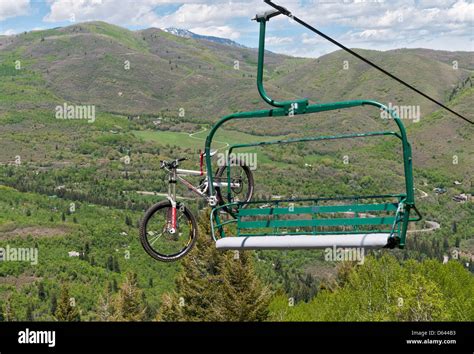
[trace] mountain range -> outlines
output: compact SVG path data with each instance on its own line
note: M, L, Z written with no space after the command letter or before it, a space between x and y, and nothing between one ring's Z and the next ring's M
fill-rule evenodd
M0 112L36 108L52 109L64 103L95 105L98 112L115 113L128 116L149 115L157 117L179 117L183 122L212 123L225 114L243 110L255 110L267 107L261 100L255 88L257 59L257 49L243 47L228 40L196 35L189 31L177 29L160 30L155 28L133 31L102 22L87 22L65 27L0 37L0 67L6 76L14 72L18 80L0 81L0 96L5 98L0 106ZM276 99L309 98L311 102L322 102L368 98L392 105L419 106L421 114L420 123L405 122L412 128L414 139L434 143L441 154L451 157L454 141L472 166L472 154L467 154L472 132L472 127L357 59L339 50L314 59L292 57L270 52L266 53L265 84L270 95ZM437 99L451 106L472 119L474 57L472 52L454 52L423 49L402 49L383 51L354 49L359 53ZM302 117L289 126L285 120L275 120L272 124L259 126L236 123L231 126L235 129L261 135L297 134L301 132L313 133L376 130L387 125L373 110L357 109L353 110L319 114L317 121L310 117ZM414 149L421 162L430 165L435 162L430 148L421 148L419 143ZM16 61L21 61L23 71L13 71ZM19 95L19 91L31 94Z
M213 36L209 36L197 34L188 30L173 27L169 27L164 29L165 32L170 33L174 35L186 38L191 38L201 40L205 40L213 42L220 44L227 45L240 48L245 48L247 47L234 41L226 38L217 37Z

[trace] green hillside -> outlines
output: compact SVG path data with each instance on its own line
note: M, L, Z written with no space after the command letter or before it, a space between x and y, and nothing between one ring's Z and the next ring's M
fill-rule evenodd
M159 168L160 160L187 156L183 168L197 169L207 132L221 115L243 110L268 108L259 98L255 85L257 50L227 46L203 40L178 37L155 28L139 31L131 31L102 22L88 22L67 27L0 37L0 247L36 247L39 251L39 265L17 262L0 262L0 320L54 320L54 305L66 285L78 304L82 320L118 320L118 313L105 315L106 302L120 298L122 284L135 281L128 273L138 273L135 286L147 311L140 319L155 320L162 309L173 310L176 289L193 293L179 282L187 277L181 263L161 264L147 256L139 244L137 224L145 209L162 198L141 192L167 193L165 173ZM412 281L429 287L426 303L432 300L435 306L420 314L427 320L472 320L472 308L462 316L456 313L456 304L464 304L472 292L474 213L472 202L458 203L452 198L461 193L473 194L474 156L472 145L474 128L339 50L316 59L295 58L267 52L266 88L276 100L307 96L313 103L366 98L396 105L420 105L420 122L404 120L413 149L417 205L426 221L412 226L418 230L439 222L439 230L410 233L406 250L373 253L369 263L377 269L377 301L387 294L394 300L402 292L415 302L414 288L401 284ZM268 199L274 196L332 196L397 192L403 189L403 169L398 141L388 138L353 141L324 142L261 147L244 150L257 154L258 167L254 172L256 198ZM364 310L368 268L325 261L323 251L262 251L249 253L252 265L238 264L257 277L272 297L262 320L329 320L331 311L345 303L360 306L350 315L368 320L405 320L413 318L388 304L371 313ZM474 98L472 53L408 49L385 51L357 50L364 55L472 120ZM229 144L328 134L372 131L393 128L393 122L382 119L376 109L363 107L304 117L272 118L228 124L216 137L213 148L223 152ZM65 104L95 106L95 121L55 119L56 107ZM209 250L212 257L201 264L204 274L190 273L204 285L216 276L229 276L227 268L217 275L212 273L213 262L230 262L229 252L222 257ZM449 276L469 280L465 288L457 288L452 302L447 293ZM393 289L383 289L381 266L393 268ZM187 205L196 213L205 207L203 200L187 201ZM204 216L200 238L210 239L209 226ZM295 299L297 305L291 310L284 305L287 298ZM186 188L178 186L179 196L193 197ZM447 193L437 195L432 189L445 186ZM438 309L448 305L450 313L442 316ZM452 258L448 265L439 264L447 254ZM82 253L81 257L69 257L71 251ZM316 313L319 306L325 303L324 312ZM415 268L416 274L410 275L407 266ZM342 312L332 320L344 320ZM452 60L458 61L458 69L453 69Z

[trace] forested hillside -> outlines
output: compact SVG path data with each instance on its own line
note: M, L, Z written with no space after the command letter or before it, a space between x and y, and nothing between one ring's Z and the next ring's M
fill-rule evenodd
M183 167L196 170L207 133L220 116L236 111L268 108L259 98L255 85L257 50L219 44L205 40L178 37L157 29L131 31L101 22L88 22L66 27L0 37L0 248L37 248L39 262L0 261L0 319L7 321L25 320L106 321L128 320L337 321L473 320L474 211L472 202L474 169L473 126L456 118L339 50L316 59L295 58L268 52L265 76L267 91L277 99L308 97L313 103L366 98L396 105L420 105L420 121L404 120L412 147L417 206L425 218L411 227L406 249L371 252L362 264L326 260L324 251L264 251L240 253L216 251L210 237L208 211L203 200L196 200L186 188L178 186L180 198L200 217L199 245L181 263L158 263L145 254L138 239L138 223L146 208L162 199L167 190L166 175L159 167L159 160L186 157ZM397 139L386 138L298 144L247 149L258 156L255 173L255 198L366 195L403 191L403 168ZM416 49L402 49L384 52L360 50L362 54L473 120L473 52L451 52ZM392 121L381 119L379 111L365 107L304 117L267 118L251 124L244 122L226 125L216 137L214 147L222 153L229 144L293 137L396 129ZM56 118L56 108L65 104L94 106L94 121ZM470 196L466 202L452 199L462 193Z

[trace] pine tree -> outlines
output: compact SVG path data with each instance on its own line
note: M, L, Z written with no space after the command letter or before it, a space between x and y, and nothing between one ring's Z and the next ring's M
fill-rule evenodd
M210 236L209 211L202 215L199 225L200 231L200 238L196 241L195 249L184 258L182 270L176 279L176 292L164 294L158 320L171 321L257 321L267 319L267 310L270 297L269 290L260 283L254 271L252 264L252 259L249 253L241 253L239 257L234 257L235 253L231 252L220 252L215 248L215 244Z
M454 222L453 220L451 229L453 233L457 233L457 224L455 220Z
M209 236L210 230L206 225L209 219L207 213L202 217L203 221L199 223L199 236L193 250L182 260L182 271L177 277L175 281L176 285L176 291L172 293L168 293L163 295L161 308L158 316L158 320L169 321L199 321L212 320L208 317L211 312L211 308L215 302L218 295L217 282L218 267L223 258L222 254L217 251L214 244Z
M157 320L161 321L174 322L181 321L185 320L185 314L183 310L185 302L183 297L177 300L177 294L175 293L169 294L171 293L163 293L161 307L157 316Z
M62 321L73 322L80 321L80 316L77 307L71 303L71 299L69 293L69 289L66 285L62 285L61 291L58 304L54 315L57 321Z
M220 288L219 295L212 309L212 315L216 321L235 321L239 322L248 321L265 321L268 317L268 307L270 300L270 292L268 288L262 285L254 271L251 256L249 252L240 252L238 258L234 257L232 254L228 254L220 268L222 282L219 287Z
M57 307L57 298L56 293L53 293L51 297L50 306L50 313L54 315L56 311Z
M113 271L116 271L114 272L120 273L120 269L118 260L114 255L113 260Z
M33 309L33 305L29 304L27 307L26 316L26 321L34 321Z
M11 293L7 298L4 307L4 320L7 322L11 322L16 320L16 314L14 310L12 302L12 298Z
M443 249L445 250L449 249L449 242L447 237L445 237L443 241Z
M99 297L98 303L96 311L97 315L97 319L100 321L109 321L114 318L115 312L111 295L111 287L109 286L108 285L104 293L104 294Z
M118 290L118 284L116 279L114 278L111 285L112 292L116 293Z
M145 307L145 310L143 318L144 321L149 321L153 320L156 316L156 308L152 305L149 304L147 300L144 292L142 292L142 300Z
M46 291L45 291L43 283L41 281L38 286L38 298L42 301L44 301L46 298Z
M110 256L109 256L106 263L106 269L112 271L114 270L114 257Z
M119 292L116 304L117 312L115 318L121 321L140 321L144 319L146 308L144 304L143 292L140 290L136 273L128 273L124 282L121 286Z

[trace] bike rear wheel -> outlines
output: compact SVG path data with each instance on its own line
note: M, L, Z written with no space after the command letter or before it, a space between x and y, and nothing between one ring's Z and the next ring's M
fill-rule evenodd
M140 224L140 238L142 246L149 255L155 259L160 261L169 262L178 260L185 256L193 247L197 237L197 224L194 216L188 208L183 205L177 205L176 212L176 228L170 228L171 219L173 214L172 205L170 201L164 201L154 205L147 210Z
M254 188L254 181L251 169L238 160L231 161L230 175L231 184L231 194L229 199L228 186L216 187L216 192L218 200L221 205L236 202L249 202L253 196ZM228 166L221 166L218 170L215 177L216 181L228 184ZM224 210L231 212L226 206Z

